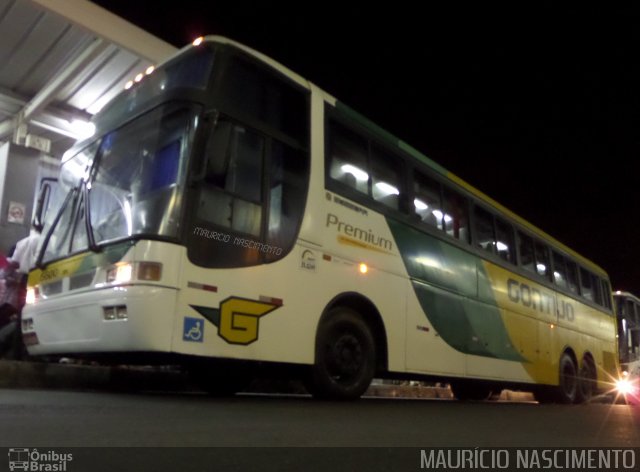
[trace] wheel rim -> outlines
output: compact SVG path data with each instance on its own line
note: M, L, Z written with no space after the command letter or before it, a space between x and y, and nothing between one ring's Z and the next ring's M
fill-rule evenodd
M570 360L566 360L563 365L562 372L561 386L563 395L567 401L572 401L575 397L577 389L578 384L573 364Z
M339 383L347 383L359 376L364 364L364 355L362 343L353 333L343 333L335 339L335 341L329 345L326 354L326 365L329 376Z

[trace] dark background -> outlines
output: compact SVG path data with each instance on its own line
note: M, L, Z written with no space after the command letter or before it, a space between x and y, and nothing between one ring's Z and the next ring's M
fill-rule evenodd
M577 8L539 5L513 7L426 2L382 2L380 6L299 2L297 6L268 2L183 0L163 1L93 0L100 5L179 48L201 35L212 34L227 36L264 53L287 66L413 146L449 170L608 271L614 288L640 293L640 261L636 244L640 239L639 209L640 97L640 15L637 9Z

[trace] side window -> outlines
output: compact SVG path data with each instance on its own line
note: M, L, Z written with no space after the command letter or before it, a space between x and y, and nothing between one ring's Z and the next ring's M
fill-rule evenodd
M329 134L330 138L329 147L329 172L330 178L364 194L368 194L369 177L367 160L368 148L367 142L364 138L334 121L331 120Z
M450 236L461 241L469 242L469 229L468 206L467 199L456 192L445 187L443 193L444 213L443 218L445 231Z
M551 271L550 262L549 250L547 246L538 241L535 241L535 251L536 273L541 276L549 280Z
M601 281L599 277L591 273L592 284L594 296L594 300L598 305L604 306Z
M498 256L502 259L508 262L515 263L515 239L512 226L508 223L500 218L496 217L495 219L496 229L496 248Z
M225 72L223 89L220 95L228 108L241 118L248 118L284 133L306 146L308 139L308 119L306 94L291 84L279 78L273 73L238 56L234 56L230 58Z
M297 235L297 230L304 212L307 176L309 171L309 164L304 152L297 150L277 141L273 140L271 144L271 152L269 170L269 212L267 232L267 244L276 249L265 254L267 260L274 260L278 258L278 249L288 250L294 243Z
M611 292L610 285L608 281L609 280L602 280L602 289L604 306L607 308L611 309Z
M414 171L413 182L414 198L413 205L415 214L419 216L422 222L442 230L443 228L443 215L441 200L441 188L439 183L433 179L416 170Z
M580 273L581 293L584 298L591 301L595 301L593 289L592 284L592 280L591 275L588 271L581 267L579 273Z
M493 215L487 211L475 205L474 210L474 219L475 241L476 246L488 252L493 253L494 242Z
M518 231L519 250L520 256L520 265L526 270L532 272L536 272L535 263L534 248L533 239L530 237Z
M198 218L207 222L253 236L260 236L262 218L262 173L265 148L265 138L252 131L227 121L221 121L212 134L206 146L206 163L205 184L202 186L197 214Z
M371 154L370 165L372 181L372 186L371 190L373 199L395 210L400 210L400 197L402 161L392 156L375 145L371 145Z
M568 279L565 258L561 255L554 251L553 251L552 255L553 259L553 280L555 284L562 288L567 289L568 287Z
M567 260L566 269L567 267L567 281L568 289L572 292L577 294L579 293L578 272L576 263L570 260Z

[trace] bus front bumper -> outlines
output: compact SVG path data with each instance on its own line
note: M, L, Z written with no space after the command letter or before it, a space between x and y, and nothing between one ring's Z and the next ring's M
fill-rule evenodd
M22 317L22 332L29 354L36 355L110 353L144 351L151 352L170 352L177 297L177 289L150 285L130 285L90 291L57 298L45 299L24 307Z

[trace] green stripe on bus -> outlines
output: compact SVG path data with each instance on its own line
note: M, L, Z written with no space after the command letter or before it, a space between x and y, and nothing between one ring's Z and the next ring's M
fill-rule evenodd
M417 230L407 225L388 218L388 223L402 256L407 271L412 280L412 286L426 317L443 340L453 348L463 353L521 362L528 362L514 347L503 321L481 259L439 239Z

